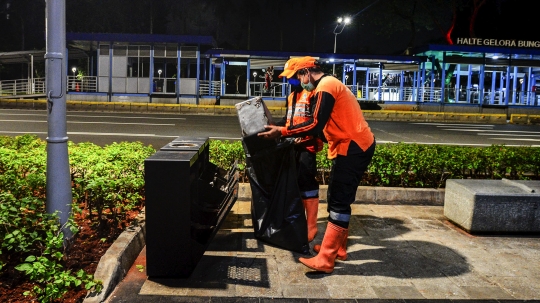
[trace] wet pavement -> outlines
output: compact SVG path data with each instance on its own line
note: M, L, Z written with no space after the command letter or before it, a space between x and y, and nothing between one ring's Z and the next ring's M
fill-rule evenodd
M146 256L144 247L123 280L108 297L106 303L129 302L353 302L518 302L533 300L540 303L540 235L470 235L449 222L443 215L443 205L404 205L397 202L383 205L377 204L354 204L348 239L348 260L337 262L333 274L315 273L297 261L304 255L271 246L254 238L252 226L249 201L237 201L191 276L185 279L149 279L145 273ZM322 202L319 208L319 233L310 246L321 242L327 221L326 203Z

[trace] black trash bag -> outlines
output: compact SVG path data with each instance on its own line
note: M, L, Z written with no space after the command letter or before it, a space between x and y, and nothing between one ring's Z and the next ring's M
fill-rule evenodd
M277 247L304 254L309 254L309 247L307 237L307 225L304 208L297 182L296 164L294 147L291 139L281 142L265 140L250 136L243 138L243 145L246 152L246 170L250 183L252 194L252 203L251 208L255 237L260 240Z

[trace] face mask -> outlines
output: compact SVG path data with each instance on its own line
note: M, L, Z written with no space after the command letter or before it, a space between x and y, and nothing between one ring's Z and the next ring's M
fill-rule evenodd
M288 80L288 83L292 86L299 86L300 84L300 80L293 78L292 78Z
M291 92L301 92L303 90L298 79L292 78L288 80L288 82L291 88Z
M308 75L306 75L308 79L308 83L303 83L303 81L300 81L301 87L305 90L309 92L313 91L315 88L315 86L311 83L310 79L309 74L305 73Z
M301 83L301 87L305 90L309 92L313 91L315 88L315 86L310 82L309 82L305 84L303 83Z

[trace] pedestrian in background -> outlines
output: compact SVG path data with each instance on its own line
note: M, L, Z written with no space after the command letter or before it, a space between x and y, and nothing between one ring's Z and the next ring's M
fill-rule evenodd
M321 245L313 247L318 254L312 258L300 258L299 261L311 269L328 273L333 272L336 258L343 260L347 258L346 249L349 223L351 214L351 205L355 200L356 193L362 177L372 159L376 145L375 138L367 122L364 117L356 98L346 86L333 76L323 73L317 60L309 56L297 58L294 70L294 74L287 78L295 77L299 80L303 89L313 93L310 100L312 117L305 122L288 128L274 125L266 125L266 131L259 133L262 138L273 139L283 137L317 135L322 132L328 143L328 158L332 160L332 165L327 197L328 210L329 214L327 228Z

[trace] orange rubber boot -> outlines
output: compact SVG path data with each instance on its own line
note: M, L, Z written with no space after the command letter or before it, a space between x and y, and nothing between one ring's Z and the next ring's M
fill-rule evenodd
M323 272L328 273L332 273L334 269L335 261L337 253L345 238L347 234L348 229L340 227L330 222L329 222L323 239L319 254L317 256L310 258L299 258L299 261L308 267L314 270Z
M347 228L346 233L344 240L337 253L336 259L343 261L345 261L347 258L347 252L346 250L347 246L348 230ZM315 246L314 244L313 250L318 253L319 253L321 246L322 245L317 244Z
M305 208L306 214L308 233L308 242L311 242L315 237L317 233L317 217L318 213L319 199L318 197L313 197L315 198L310 198L302 199Z

